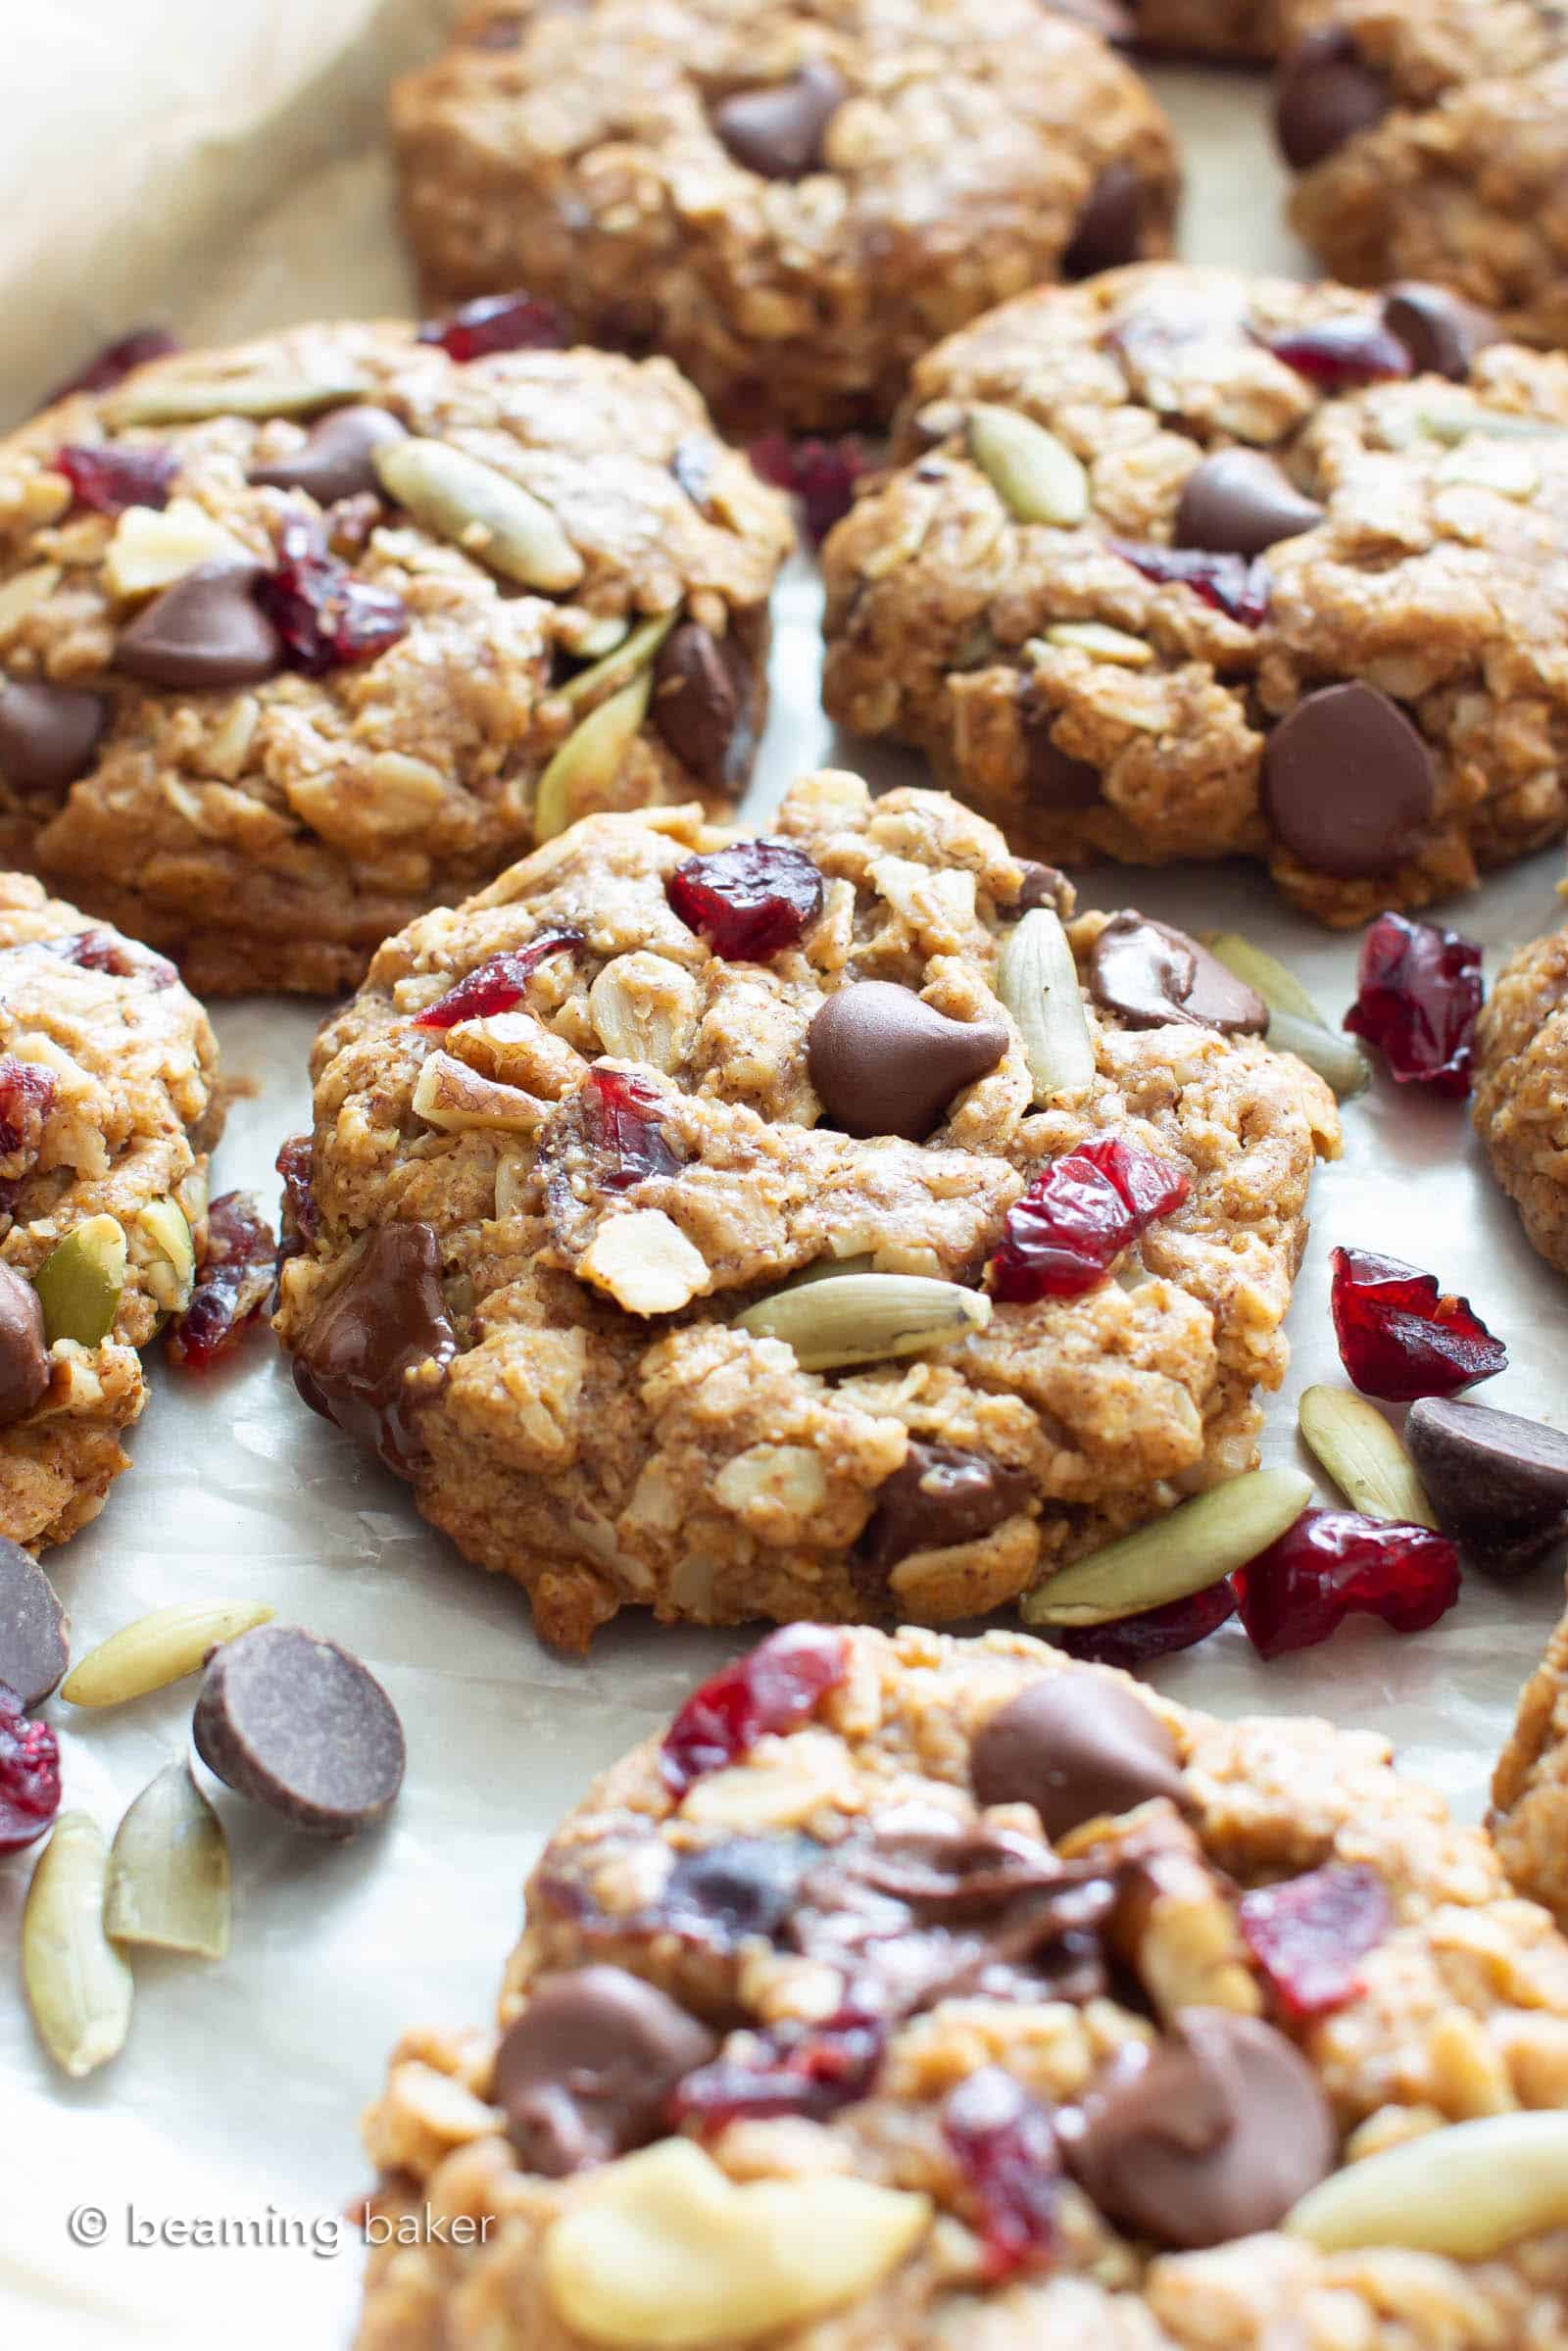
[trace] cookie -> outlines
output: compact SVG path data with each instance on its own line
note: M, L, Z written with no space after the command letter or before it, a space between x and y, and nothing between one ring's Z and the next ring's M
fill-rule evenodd
M543 1637L575 1647L625 1604L703 1624L793 1617L963 1619L1008 1602L1057 1565L1251 1461L1258 1387L1276 1388L1313 1157L1338 1151L1336 1110L1320 1079L1259 1040L1265 1007L1191 941L1132 914L1060 920L1061 877L1016 860L996 829L943 795L902 790L873 803L858 777L827 772L796 784L762 842L706 826L697 809L587 819L456 912L426 917L381 949L361 996L322 1030L315 1055L316 1134L287 1149L299 1250L283 1272L278 1327L305 1397L374 1447L467 1556L525 1584Z
M920 363L897 433L898 467L868 487L826 543L826 709L850 730L913 743L1021 848L1054 860L1254 857L1298 906L1336 926L1447 897L1563 830L1568 802L1558 740L1568 701L1556 650L1568 621L1568 363L1484 340L1486 329L1443 293L1410 287L1386 297L1158 265L1022 297L953 338Z
M138 1350L190 1302L199 1268L209 1254L207 1157L221 1129L216 1045L206 1016L166 960L49 897L28 875L0 873L0 1535L32 1548L65 1541L100 1512L113 1480L129 1464L119 1434L140 1416L150 1392Z
M382 324L307 326L227 352L168 359L99 395L68 398L0 446L0 857L70 888L83 906L173 956L201 991L337 990L357 982L380 940L429 906L458 899L576 812L702 796L719 806L744 787L764 710L769 586L793 540L783 503L713 437L702 403L667 364L558 349L488 350Z
M1259 63L1276 58L1293 9L1299 14L1299 0L1127 0L1131 36L1140 49L1188 57L1209 57L1231 62Z
M410 2033L365 2125L377 2185L363 2350L515 2351L739 2346L1081 2346L1088 2351L1265 2351L1278 2344L1544 2346L1568 2329L1568 2239L1560 2159L1568 2128L1568 1946L1542 1910L1515 1897L1480 1832L1453 1826L1436 1794L1394 1773L1382 1739L1283 1716L1220 1723L1010 1634L970 1641L801 1626L774 1637L689 1700L668 1732L617 1763L554 1836L534 1872L494 2032ZM468 2224L437 2242L421 2209ZM692 1754L694 1726L728 1734Z
M1549 1910L1568 1932L1568 1617L1566 1613L1551 1638L1540 1667L1521 1692L1516 1720L1494 1776L1489 1831L1504 1867L1521 1891Z
M841 0L828 12L782 0L600 0L590 9L485 5L469 17L445 57L398 84L391 109L406 226L427 287L441 300L521 286L562 305L596 343L667 352L737 430L777 424L804 430L885 422L916 356L938 337L1028 284L1169 251L1178 176L1171 132L1140 80L1088 29L1036 0Z
M1522 342L1568 345L1568 228L1559 194L1568 160L1568 26L1559 10L1523 0L1295 0L1288 9L1276 105L1277 129L1286 161L1299 172L1289 210L1293 225L1332 273L1352 284L1383 284L1410 277L1434 281L1495 313L1503 331Z
M1531 1244L1556 1268L1568 1273L1568 928L1521 947L1504 966L1482 1008L1476 1032L1473 1120L1498 1183L1515 1201Z

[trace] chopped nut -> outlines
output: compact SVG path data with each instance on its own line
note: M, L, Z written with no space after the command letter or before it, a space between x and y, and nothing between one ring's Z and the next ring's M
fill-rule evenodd
M442 1131L457 1133L472 1131L533 1132L547 1115L547 1104L520 1089L484 1077L459 1058L441 1050L427 1055L413 1093L411 1106L417 1116Z
M650 1209L613 1214L599 1229L576 1268L583 1279L610 1294L626 1311L646 1316L675 1311L710 1288L710 1276L705 1259L677 1225L662 1211Z
M9 637L24 621L34 606L52 594L64 574L59 564L49 563L37 565L19 573L0 587L0 643Z
M699 1019L699 987L690 973L664 955L639 951L612 958L597 975L589 995L589 1015L604 1051L619 1059L645 1062L671 1075L683 1062L696 1036Z
M133 506L122 514L104 558L104 575L111 592L121 599L140 598L166 588L201 565L217 563L241 567L256 559L194 500L175 497L165 511Z
M1184 2007L1204 2006L1249 2015L1261 2014L1262 1997L1232 1905L1193 1832L1166 1799L1149 1801L1119 1822L1090 1823L1061 1841L1062 1854L1115 1871L1119 1891L1108 1932L1111 1942L1133 1972L1165 2023Z
M180 1314L189 1303L195 1281L195 1249L189 1223L181 1209L168 1198L152 1200L136 1214L135 1224L155 1252L146 1270L146 1281L162 1311Z

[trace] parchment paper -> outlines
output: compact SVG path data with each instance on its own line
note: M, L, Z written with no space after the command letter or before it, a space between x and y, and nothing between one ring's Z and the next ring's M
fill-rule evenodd
M467 1567L415 1514L403 1491L297 1401L269 1342L257 1340L236 1367L195 1384L159 1370L128 1472L96 1526L47 1562L74 1615L77 1652L148 1608L204 1594L260 1599L361 1652L389 1686L410 1736L408 1788L387 1831L343 1850L318 1849L224 1796L237 1881L234 1949L220 1966L138 1957L136 2020L123 2058L80 2087L62 2082L36 2047L18 1991L0 1988L0 2300L6 2344L105 2351L126 2344L340 2346L351 2329L362 2248L343 2208L368 2180L355 2125L404 2026L486 2017L518 1918L518 1886L544 1834L596 1771L666 1714L686 1687L739 1643L621 1621L581 1664L541 1649L516 1590ZM0 415L19 415L101 339L150 316L217 339L312 314L398 308L411 297L389 222L387 168L375 145L384 79L434 42L443 0L9 0L7 153L0 157ZM1346 1159L1318 1179L1313 1239L1293 1310L1291 1383L1271 1409L1264 1458L1296 1457L1294 1398L1311 1381L1341 1378L1325 1304L1327 1249L1341 1239L1417 1260L1472 1296L1513 1353L1487 1400L1556 1419L1567 1291L1534 1258L1483 1172L1461 1108L1424 1103L1382 1083L1348 1111ZM1233 1629L1162 1671L1163 1688L1221 1711L1308 1709L1381 1729L1472 1818L1479 1814L1494 1754L1562 1598L1552 1575L1509 1590L1475 1582L1438 1630L1406 1641L1365 1627L1265 1669ZM1187 250L1197 257L1292 268L1258 85L1235 74L1157 74L1190 146ZM1081 876L1084 903L1133 904L1190 926L1241 927L1292 962L1336 1018L1351 993L1354 950L1281 909L1257 874L1192 868ZM260 1001L218 1009L226 1071L242 1084L214 1176L271 1194L276 1144L307 1121L306 1052L321 1007ZM58 1706L69 1799L113 1830L124 1806L187 1737L190 1686L96 1720ZM778 597L774 715L749 812L763 815L792 774L854 750L834 741L817 708L817 584L803 559ZM1554 921L1555 851L1500 878L1450 915L1497 953ZM29 1856L0 1863L0 1942L11 1977ZM103 2214L102 2242L73 2242L69 2217L80 2207ZM228 2244L139 2242L172 2222ZM864 759L875 778L917 778L913 761Z

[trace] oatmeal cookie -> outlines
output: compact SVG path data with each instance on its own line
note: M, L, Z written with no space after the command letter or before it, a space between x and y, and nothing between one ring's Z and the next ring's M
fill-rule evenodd
M1562 929L1518 950L1499 975L1483 1007L1477 1027L1473 1119L1498 1182L1517 1204L1528 1238L1541 1254L1568 1273L1568 929Z
M85 906L180 959L190 984L213 994L274 987L323 993L356 983L380 940L427 906L459 898L576 812L692 798L723 804L744 785L764 710L769 586L793 540L783 502L713 437L702 402L666 363L549 348L461 357L400 324L305 326L235 350L163 360L105 393L68 398L0 446L0 856L69 889Z
M1022 848L1054 859L1254 857L1296 905L1337 926L1446 897L1561 831L1568 816L1568 679L1559 657L1568 612L1568 361L1488 341L1487 324L1439 290L1409 286L1382 298L1196 268L1155 265L1020 298L950 340L919 365L896 433L897 468L871 485L826 542L826 708L848 728L914 743Z
M1521 1891L1551 1909L1561 1926L1568 1931L1568 1618L1566 1614L1553 1634L1542 1663L1521 1693L1515 1725L1494 1773L1489 1830L1510 1879Z
M1034 0L598 0L592 10L490 3L470 16L444 58L397 86L392 115L407 228L427 285L442 299L519 285L562 304L596 342L667 351L734 426L813 429L886 421L915 357L941 335L1028 284L1168 251L1179 177L1169 127L1136 75L1087 29Z
M1277 125L1285 159L1300 172L1291 205L1292 223L1332 273L1353 284L1382 284L1408 277L1437 281L1495 313L1507 335L1530 344L1568 345L1568 211L1561 192L1568 172L1568 16L1542 0L1290 0L1277 102Z
M0 872L0 1536L33 1547L64 1541L100 1512L113 1480L129 1464L118 1434L139 1417L149 1395L137 1350L190 1302L198 1267L209 1254L208 1153L222 1126L215 1042L206 1016L166 960L50 898L31 876Z
M1143 49L1182 56L1205 56L1255 64L1278 56L1283 26L1298 0L1126 0L1130 22L1130 37Z
M552 1839L533 1875L494 2031L406 2035L365 2127L378 2225L359 2351L729 2350L760 2339L816 2351L1543 2351L1568 2338L1568 1947L1544 1911L1514 1895L1481 1834L1452 1825L1437 1795L1393 1772L1384 1740L1311 1720L1214 1721L1014 1635L973 1641L794 1627L697 1691L669 1728L609 1771ZM467 2229L420 2231L421 2207Z
M287 1150L301 1251L284 1270L278 1326L306 1398L373 1445L466 1555L526 1585L541 1634L575 1647L626 1603L674 1619L971 1617L1009 1601L1062 1562L1252 1462L1257 1388L1278 1386L1313 1156L1338 1151L1336 1110L1319 1078L1260 1041L1266 1008L1191 940L1133 914L1058 918L1071 900L1058 875L1018 862L994 827L942 795L901 790L873 804L858 777L827 772L796 785L763 842L706 826L696 809L587 819L456 912L428 916L383 947L358 999L323 1029L314 1057L316 1136Z

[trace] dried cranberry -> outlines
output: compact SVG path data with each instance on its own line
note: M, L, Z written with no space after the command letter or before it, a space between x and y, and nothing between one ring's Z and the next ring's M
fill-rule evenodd
M773 1940L795 1909L804 1878L821 1857L823 1848L811 1838L785 1836L736 1836L681 1855L662 1888L650 1924L655 1929L719 1951L730 1951L749 1939Z
M1190 1182L1184 1170L1137 1146L1112 1135L1086 1143L1048 1165L1008 1212L1001 1245L990 1262L992 1295L1012 1303L1082 1295L1104 1279L1114 1261L1154 1220L1177 1209L1188 1197Z
M44 1119L55 1097L56 1081L52 1072L42 1065L8 1055L0 1058L0 1159L21 1158L29 1164L37 1156Z
M1261 557L1249 560L1233 553L1186 549L1112 539L1109 544L1113 552L1147 577L1159 583L1176 582L1186 585L1209 605L1248 627L1259 627L1269 612L1272 582L1268 566Z
M211 1200L208 1215L208 1246L189 1303L172 1325L168 1347L170 1360L188 1369L201 1371L238 1343L246 1327L262 1312L272 1287L277 1241L251 1194L235 1191Z
M582 943L582 932L569 928L545 933L520 950L504 951L490 957L416 1017L414 1025L421 1029L446 1031L463 1021L482 1018L513 1009L524 995L529 978L543 961L557 954L577 949Z
M1054 1632L1053 1641L1076 1659L1135 1670L1201 1641L1236 1614L1236 1595L1228 1579L1223 1579L1185 1598L1109 1623Z
M0 1682L0 1854L19 1851L36 1840L51 1825L59 1809L62 1793L56 1735L48 1725L27 1720L19 1695L8 1686Z
M612 1192L628 1190L645 1179L674 1175L683 1163L660 1125L664 1104L656 1087L631 1073L596 1068L589 1073L582 1090L583 1128L591 1147L612 1164L599 1174L601 1188Z
M1344 1028L1375 1045L1396 1083L1424 1083L1445 1096L1463 1098L1470 1089L1475 1027L1483 997L1481 947L1460 934L1388 911L1371 924L1361 946L1357 1000L1346 1016Z
M819 2023L785 2023L756 2034L745 2054L724 2054L686 2077L670 2097L669 2114L671 2129L691 2121L709 2134L736 2120L797 2115L821 2119L868 2094L884 2052L887 2035L885 2021L848 2006Z
M1238 1906L1238 1927L1287 2019L1298 2022L1320 2016L1344 2005L1361 1989L1357 1963L1388 1935L1392 1922L1391 1908L1382 1881L1370 1867L1331 1865L1245 1895Z
M78 504L105 515L117 515L133 506L164 510L180 465L176 453L160 444L139 445L85 444L62 446L52 462L52 469L67 476Z
M284 641L288 665L312 677L375 658L406 636L411 622L407 608L395 592L361 579L330 552L318 521L298 516L283 523L274 571L256 582L256 600Z
M785 841L767 838L740 843L686 861L665 880L666 897L674 912L719 955L729 959L760 960L797 944L821 910L824 884L818 868L805 853Z
M819 544L852 508L857 485L871 464L864 443L853 434L832 442L814 438L793 441L780 431L754 440L749 450L752 465L765 480L802 500L807 530L814 546Z
M483 297L466 303L445 319L427 321L420 326L417 340L441 347L454 362L464 365L483 357L526 349L561 349L568 340L567 320L557 305L519 289L511 293Z
M1440 1293L1436 1277L1404 1262L1354 1249L1339 1248L1332 1252L1331 1308L1342 1360L1353 1383L1364 1393L1392 1402L1449 1395L1504 1370L1507 1353L1462 1297Z
M298 1253L294 1244L311 1245L319 1232L319 1214L314 1192L311 1138L304 1134L287 1139L279 1149L274 1166L282 1181L284 1201L282 1254Z
M1270 1546L1237 1572L1233 1578L1241 1620L1256 1651L1266 1658L1316 1644L1329 1637L1349 1613L1374 1613L1397 1633L1429 1629L1455 1603L1460 1590L1457 1554L1453 1543L1426 1528L1400 1522L1378 1522L1349 1511L1308 1510Z
M996 2279L1047 2268L1054 2251L1056 2207L1061 2181L1061 2167L1052 2117L1048 2110L1003 2068L989 2065L968 2076L950 2095L943 2114L943 2133L976 2208L988 2278Z
M1256 337L1274 356L1313 383L1332 391L1356 387L1380 380L1406 378L1415 370L1410 352L1387 326L1375 320L1344 316L1306 326Z
M62 959L78 967L122 978L144 977L153 989L161 991L174 985L178 977L177 967L168 958L147 948L105 930L91 929L54 943L54 951Z
M79 371L49 394L43 405L48 407L74 394L107 391L143 365L174 353L183 348L176 338L161 327L141 327L103 347Z
M700 1777L737 1761L765 1734L791 1731L810 1718L823 1695L843 1680L848 1662L845 1636L826 1627L796 1623L776 1631L752 1651L719 1672L694 1691L677 1713L662 1742L661 1769L665 1786L678 1797Z

